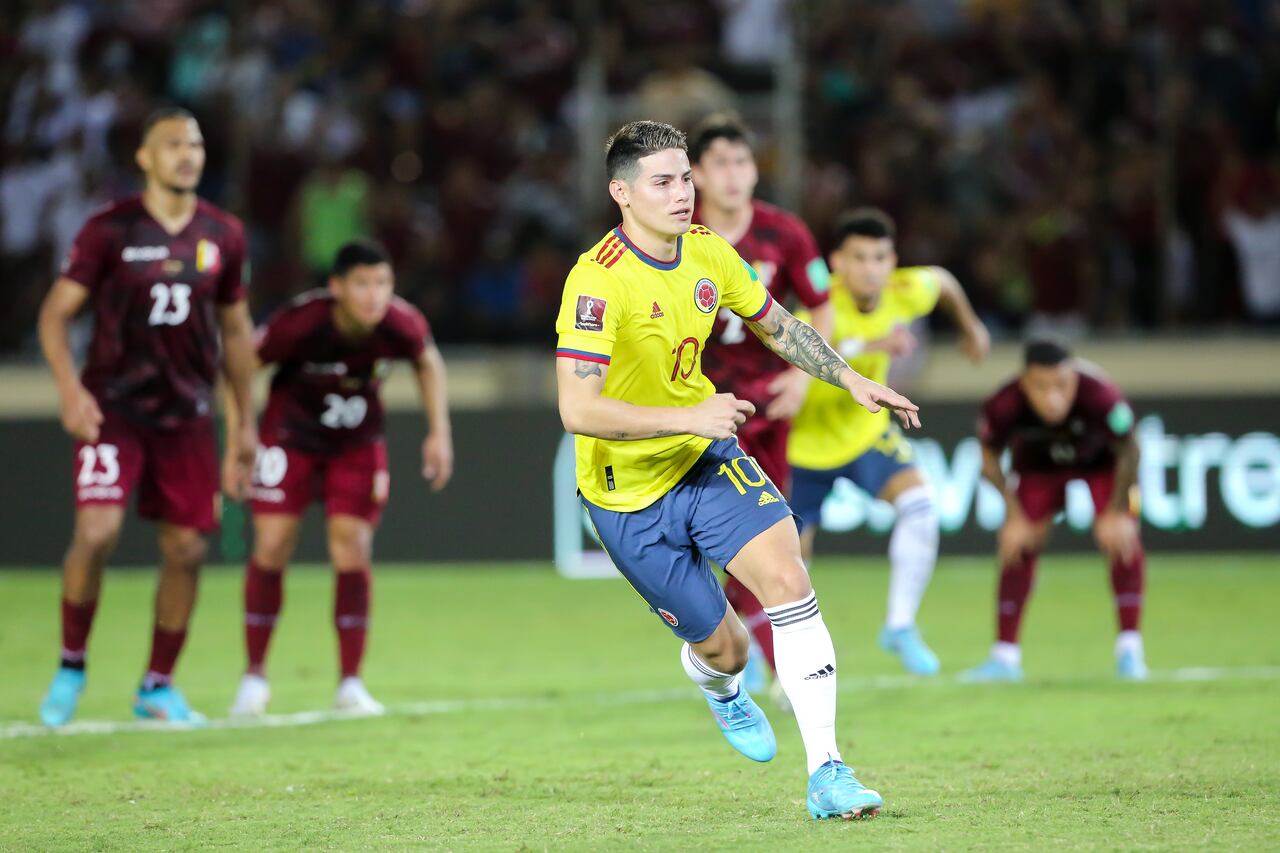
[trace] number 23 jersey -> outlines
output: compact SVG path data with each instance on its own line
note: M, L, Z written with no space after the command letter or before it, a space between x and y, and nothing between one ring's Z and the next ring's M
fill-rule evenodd
M314 290L302 294L270 318L258 331L257 353L262 363L278 365L271 382L270 396L261 420L261 440L264 445L278 445L317 454L334 454L378 441L383 435L384 414L378 392L392 360L418 361L424 351L431 332L424 316L410 304L395 296L382 322L366 337L354 340L341 334L333 321L334 299L327 290Z
M556 327L558 335L557 356L608 368L602 395L641 407L693 407L717 391L702 370L702 353L721 306L748 320L757 320L768 312L773 302L753 270L746 265L731 246L704 226L695 225L677 241L675 258L665 261L647 256L632 243L619 226L579 258L566 281ZM575 437L578 490L593 504L614 511L636 511L649 506L675 486L708 446L711 440L686 433L632 441L613 440L580 435Z

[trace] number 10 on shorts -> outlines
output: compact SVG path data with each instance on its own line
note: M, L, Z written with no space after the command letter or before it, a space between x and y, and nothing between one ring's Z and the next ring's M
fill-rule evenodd
M744 455L722 464L718 470L716 475L725 475L741 496L746 494L746 487L760 488L767 484L767 478L763 471L754 458ZM750 474L747 469L749 465Z

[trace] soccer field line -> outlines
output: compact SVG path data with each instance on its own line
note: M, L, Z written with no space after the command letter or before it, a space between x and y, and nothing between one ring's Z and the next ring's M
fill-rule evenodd
M0 740L53 736L101 735L147 732L171 733L212 730L301 727L325 723L372 719L382 716L407 717L508 710L527 710L571 704L616 705L636 705L688 700L698 695L693 688L680 688L579 695L533 696L482 699L433 700L392 705L380 716L327 709L268 715L250 718L213 718L200 727L146 720L91 720L77 721L56 729L28 722L0 722ZM1237 680L1280 680L1280 666L1245 666L1241 667L1191 667L1151 672L1147 683L1189 683ZM992 686L967 683L954 676L926 679L905 675L841 679L839 686L840 693L855 693L870 690L959 686L979 688ZM1105 682L1096 676L1078 676L1031 679L1025 683L1031 686L1065 686ZM1013 689L1019 685L995 685Z

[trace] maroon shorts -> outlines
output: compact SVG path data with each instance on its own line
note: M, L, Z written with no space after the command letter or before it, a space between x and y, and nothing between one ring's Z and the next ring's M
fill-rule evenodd
M1102 514L1111 500L1114 487L1114 471L1110 469L1087 471L1064 469L1065 470L1017 472L1016 494L1024 512L1030 520L1035 521L1050 518L1065 507L1067 484L1074 480L1083 480L1090 490L1096 514ZM1129 496L1129 512L1138 515L1136 487Z
M787 447L790 428L790 422L786 420L769 420L759 413L739 429L737 436L740 445L745 453L755 458L765 473L784 496L790 493L790 469L787 459Z
M251 491L251 505L253 514L277 514L300 515L313 501L324 500L326 516L351 515L377 525L389 494L389 477L385 442L379 441L333 454L308 453L291 447L265 446L260 448L255 466Z
M75 469L76 507L111 505L125 505L136 486L138 493L138 512L142 517L207 532L217 528L220 516L220 479L216 438L211 420L200 420L178 429L160 430L139 425L107 410L104 414L98 441L92 444L76 441L75 446Z

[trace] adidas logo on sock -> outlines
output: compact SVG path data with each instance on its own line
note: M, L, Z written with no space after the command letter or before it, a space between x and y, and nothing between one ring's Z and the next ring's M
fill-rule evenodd
M772 494L766 491L761 493L758 500L758 506L763 506L778 502L779 499Z
M823 668L804 677L804 680L811 680L822 679L834 675L835 671L833 665L828 664Z

